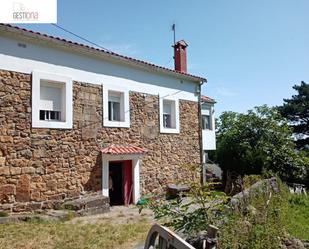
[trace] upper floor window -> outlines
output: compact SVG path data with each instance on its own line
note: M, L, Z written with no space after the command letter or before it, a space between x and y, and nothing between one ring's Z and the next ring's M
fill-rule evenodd
M110 86L103 86L103 125L107 127L130 127L130 119L129 98L129 94L127 90L121 89L123 90L108 87Z
M123 105L123 97L121 93L119 92L115 92L109 91L108 98L108 117L109 121L122 121L124 120Z
M166 128L175 128L176 123L175 116L175 105L174 101L168 100L163 100L163 127Z
M211 130L211 119L209 115L202 115L202 129L205 130Z
M39 128L60 128L67 129L72 128L72 80L68 77L52 74L40 72L33 72L32 79L32 126Z
M40 101L39 112L40 120L51 121L65 121L65 116L60 115L65 113L65 107L62 102L63 102L64 98L65 90L65 84L58 82L51 82L43 80L41 80L40 85Z
M179 104L177 99L161 99L160 97L160 129L161 133L179 133Z

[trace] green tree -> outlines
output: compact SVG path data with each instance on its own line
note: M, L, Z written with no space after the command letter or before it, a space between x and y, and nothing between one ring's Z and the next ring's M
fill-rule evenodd
M293 95L291 99L284 99L284 103L283 106L277 107L283 117L284 117L289 121L289 125L292 127L296 140L297 147L300 149L305 149L309 152L309 84L302 81L300 85L296 85L292 88L297 91L297 95Z
M224 172L230 171L234 171L241 175L252 174L260 174L264 171L277 173L282 178L286 180L293 180L304 176L305 167L305 161L301 155L295 150L295 146L292 139L292 132L287 123L281 116L276 108L270 108L266 106L257 107L253 110L249 110L246 114L242 114L233 112L224 112L220 117L218 121L216 158L220 166Z

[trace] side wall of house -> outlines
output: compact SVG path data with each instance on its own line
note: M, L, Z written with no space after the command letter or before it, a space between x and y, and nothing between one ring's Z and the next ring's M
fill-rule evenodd
M129 97L130 101L131 128L107 128L102 126L102 86L91 82L73 82L73 129L64 130L56 129L42 129L32 128L31 121L31 74L0 70L0 209L5 210L21 211L48 207L54 202L69 197L77 196L86 191L100 191L102 182L101 159L100 149L109 143L130 144L147 148L150 152L141 158L141 184L142 194L161 191L167 183L187 178L188 174L184 167L186 165L198 165L199 161L198 118L198 111L197 102L186 100L180 100L180 134L162 134L159 130L159 96L155 95L130 91Z

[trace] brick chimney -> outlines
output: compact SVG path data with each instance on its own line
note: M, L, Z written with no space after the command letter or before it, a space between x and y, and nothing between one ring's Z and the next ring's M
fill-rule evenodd
M176 42L173 47L174 47L174 56L175 70L183 73L187 73L187 64L186 51L186 47L189 45L183 40L179 40L181 41Z

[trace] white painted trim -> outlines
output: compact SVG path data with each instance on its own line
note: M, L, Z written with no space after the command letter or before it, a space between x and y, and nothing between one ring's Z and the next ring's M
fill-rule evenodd
M32 74L32 127L37 128L44 128L67 129L72 129L73 121L73 101L72 94L73 96L72 89L72 78L62 75L54 74L43 72L37 71L33 71ZM39 119L40 99L40 85L42 80L46 80L50 82L56 82L63 83L65 88L65 107L64 105L65 113L65 121L61 122L62 121L43 121Z
M215 124L214 105L209 103L206 103L202 104L202 109L201 111L202 115L206 115L210 116L210 125L211 129L203 129L202 132L202 136L203 150L208 151L212 150L216 150L216 141Z
M130 126L130 115L129 96L129 92L126 88L120 87L111 86L107 84L103 84L103 126L108 127L120 127L129 128ZM120 122L116 121L109 121L108 118L108 98L109 100L108 93L109 91L113 91L122 93L123 99L123 105L124 105L121 109L123 108L122 113L123 111L124 121Z
M104 196L109 197L109 162L114 161L116 161L131 160L132 162L133 192L133 203L136 204L140 198L140 163L139 156L141 155L104 155L103 153L102 158L102 193Z
M160 118L160 132L163 133L167 133L176 134L180 133L180 127L179 108L179 99L175 96L164 97L164 98L160 96L159 104ZM163 125L163 100L171 100L174 102L175 106L175 128L165 128Z
M105 196L109 197L109 162L106 157L103 156L102 159L102 194Z
M127 78L122 78L117 76L100 73L96 73L89 71L66 66L62 66L51 63L41 62L42 61L28 59L2 54L0 53L0 69L30 74L34 71L52 72L61 75L70 75L73 81L85 82L98 85L102 85L102 81L116 87L122 89L127 85L131 91L155 95L161 95L163 96L177 93L178 100L179 99L187 100L197 102L198 100L197 96L194 92L195 86L191 88L189 85L190 82L184 81L181 86L177 88L180 80L173 80L175 88L172 88L173 83L169 86L157 85L147 82L137 81ZM159 76L157 82L162 82L164 81L163 77ZM0 38L0 47L2 47ZM180 88L184 89L180 92Z
M133 179L134 186L133 193L133 203L136 204L140 198L140 162L138 158L136 158L132 160Z

